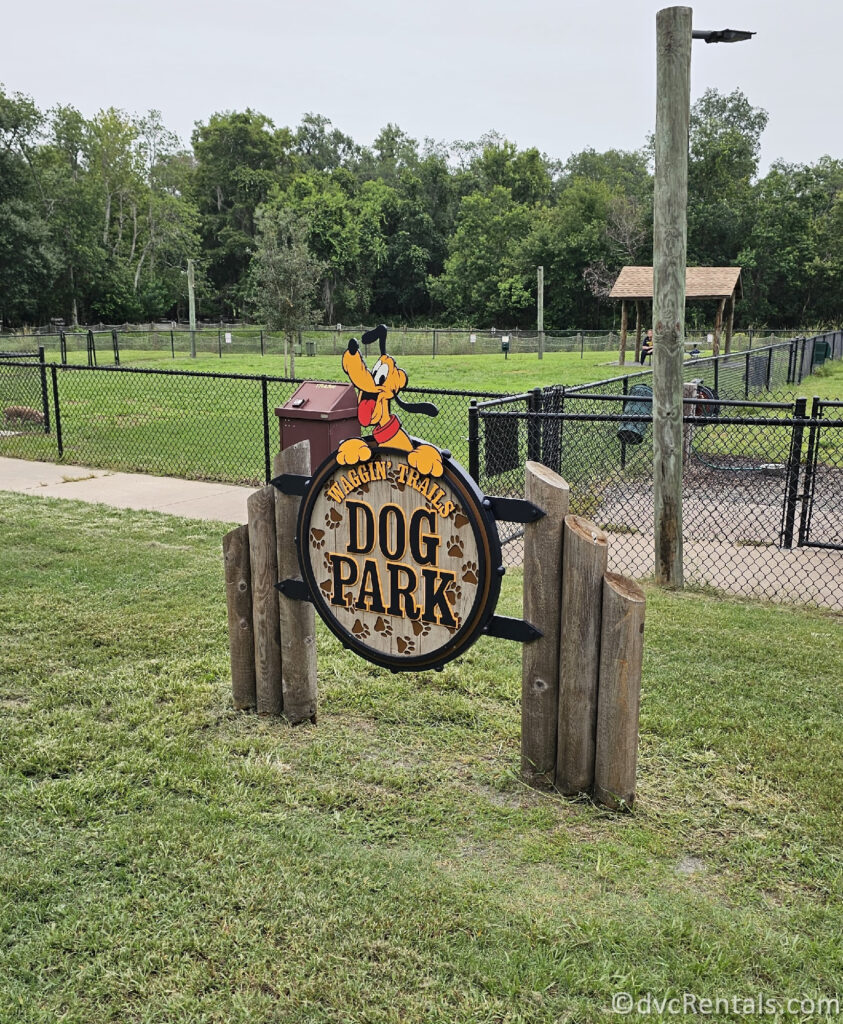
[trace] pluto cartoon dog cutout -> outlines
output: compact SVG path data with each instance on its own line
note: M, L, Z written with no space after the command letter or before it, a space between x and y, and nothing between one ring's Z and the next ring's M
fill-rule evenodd
M343 369L358 392L358 419L361 427L373 427L372 438L353 438L343 441L339 446L336 457L338 464L352 466L370 459L374 448L395 449L406 452L408 464L421 475L439 477L443 474L443 464L441 452L430 444L414 441L402 427L398 416L392 413L390 403L394 400L403 410L434 416L438 415L438 409L430 403L405 403L397 396L408 384L407 375L386 352L387 327L382 324L362 335L364 347L378 340L380 356L370 372L363 358L356 338L351 338L342 360Z

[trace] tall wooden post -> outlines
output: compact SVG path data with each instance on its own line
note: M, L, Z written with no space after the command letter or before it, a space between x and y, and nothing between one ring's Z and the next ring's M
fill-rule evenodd
M636 315L635 357L635 361L639 363L641 352L642 326L641 303L637 299L635 303Z
M726 299L722 297L718 303L714 327L713 356L717 357L720 353L720 341L723 322L723 316Z
M569 487L557 473L538 463L529 460L526 465L525 497L546 512L543 518L525 527L524 550L524 578L530 582L524 588L524 618L543 632L541 638L523 646L522 661L522 712L521 765L522 777L527 784L544 788L553 787L556 757L559 686L559 640L560 630L563 528L569 505Z
M542 265L537 268L537 320L538 342L538 358L543 360L544 348L544 269Z
M619 366L625 365L626 355L628 320L628 314L626 300L622 298L621 315L621 329L619 355Z
M690 110L690 68L693 12L687 7L670 7L657 12L657 95L655 144L654 219L654 292L653 419L655 544L655 573L657 582L675 587L683 586L682 506L682 402L687 214L688 146Z
M189 258L187 271L188 281L189 314L190 334L190 352L191 358L196 358L196 340L195 336L196 328L195 291L194 261Z
M726 325L724 352L727 354L731 352L731 347L733 331L735 307L735 293L734 290L729 300L729 313Z

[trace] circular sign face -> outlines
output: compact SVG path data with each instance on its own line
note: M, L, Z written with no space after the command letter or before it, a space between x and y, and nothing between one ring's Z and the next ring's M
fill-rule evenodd
M376 448L370 459L355 466L339 465L333 455L315 473L300 508L297 542L301 570L318 613L343 643L371 662L400 671L438 667L462 653L474 642L493 614L498 599L502 572L500 546L495 520L475 484L460 466L445 458L441 477L425 476L409 465L404 451Z

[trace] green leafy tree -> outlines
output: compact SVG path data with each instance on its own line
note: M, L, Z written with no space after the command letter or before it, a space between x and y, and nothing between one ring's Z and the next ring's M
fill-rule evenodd
M263 207L257 211L258 234L249 273L253 309L270 330L283 331L285 335L284 371L286 376L288 348L291 356L290 373L295 376L295 335L313 323L317 315L317 289L325 267L308 249L309 225L306 220L292 211L279 208Z

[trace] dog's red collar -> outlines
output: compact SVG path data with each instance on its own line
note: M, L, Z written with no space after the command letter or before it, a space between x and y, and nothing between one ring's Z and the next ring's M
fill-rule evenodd
M387 422L373 431L373 435L375 440L378 444L382 444L391 439L396 435L401 425L399 419L394 413Z

